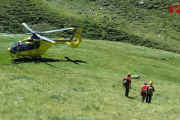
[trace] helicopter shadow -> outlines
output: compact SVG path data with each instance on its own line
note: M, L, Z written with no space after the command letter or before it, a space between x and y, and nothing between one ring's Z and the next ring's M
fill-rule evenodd
M57 67L49 63L50 62L71 62L75 64L83 63L87 63L87 62L80 60L73 60L66 56L64 57L66 60L59 59L45 58L22 58L14 59L10 60L13 61L11 62L15 64L26 63L32 63L33 62L37 64L40 63L44 63L50 66L55 68L59 68L60 67ZM62 69L64 70L65 70L67 69ZM60 68L61 69L63 68Z
M87 62L80 60L73 60L68 57L64 56L66 57L63 57L67 59L64 61L69 62L71 62L75 64L83 63L87 63Z

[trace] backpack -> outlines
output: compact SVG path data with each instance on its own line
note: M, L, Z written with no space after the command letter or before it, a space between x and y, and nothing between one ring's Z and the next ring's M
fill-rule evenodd
M148 94L153 94L153 87L151 86L149 86L147 93Z
M126 85L128 84L128 78L125 78L123 84Z

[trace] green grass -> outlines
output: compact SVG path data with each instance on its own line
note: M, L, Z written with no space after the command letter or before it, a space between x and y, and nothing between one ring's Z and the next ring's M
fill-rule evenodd
M11 55L8 55L6 44L12 44L18 41L17 40L26 36L11 36L9 37L1 37L0 52L0 101L0 119L23 119L30 120L34 119L63 120L90 120L99 119L130 120L134 119L139 120L144 120L145 117L148 120L159 119L163 120L166 119L175 120L180 119L179 114L180 112L179 107L180 97L179 89L180 83L179 78L180 62L180 56L179 54L143 47L130 45L125 43L96 40L95 41L84 39L83 40L78 49L73 49L68 45L59 45L53 46L41 57L48 58L46 63L42 61L26 62L11 64ZM154 81L155 92L151 104L141 103L140 88L144 81ZM124 95L124 89L122 85L122 79L126 76L129 71L134 75L140 75L142 79L132 79L132 88L129 95L132 98L126 98ZM71 60L66 59L67 57Z

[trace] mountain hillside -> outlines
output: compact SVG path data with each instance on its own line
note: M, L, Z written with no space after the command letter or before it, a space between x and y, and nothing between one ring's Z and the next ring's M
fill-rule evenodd
M179 25L180 27L179 17L180 17L179 13L169 13L169 5L180 5L180 3L175 0L144 0L140 1L132 0L37 0L14 0L8 1L0 0L0 32L5 33L23 33L27 32L20 23L25 22L34 30L38 30L41 31L45 30L56 29L67 27L83 27L83 32L82 37L85 38L106 40L113 41L118 41L130 43L136 45L140 45L163 50L180 53L179 32L180 34ZM56 33L47 36L55 37L60 36L66 37L67 33Z

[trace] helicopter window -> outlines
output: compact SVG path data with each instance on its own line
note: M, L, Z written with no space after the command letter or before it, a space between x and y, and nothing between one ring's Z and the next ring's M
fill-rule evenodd
M30 44L28 44L28 49L30 50L34 49L38 49L40 46L40 42L35 41Z
M20 45L20 51L27 51L28 49L28 44L24 43L26 42L21 42Z

